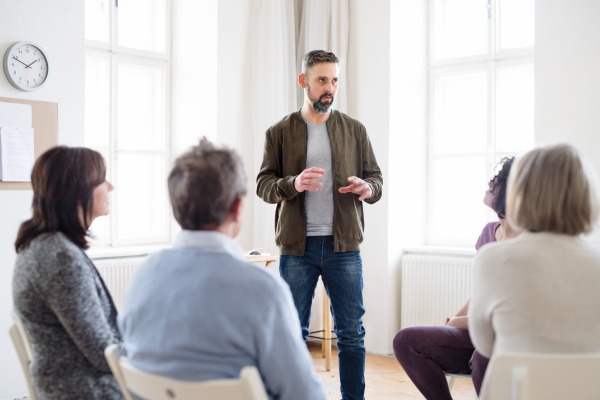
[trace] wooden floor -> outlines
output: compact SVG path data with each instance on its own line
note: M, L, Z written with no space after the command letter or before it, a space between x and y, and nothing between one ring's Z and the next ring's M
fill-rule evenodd
M367 354L365 375L366 385L365 400L391 399L425 399L408 377L394 357L388 357ZM332 356L331 371L325 371L325 359L321 357L321 346L309 342L308 346L316 369L323 379L329 400L341 400L337 353L337 349L332 348ZM476 395L471 381L456 379L452 393L454 400L476 400Z

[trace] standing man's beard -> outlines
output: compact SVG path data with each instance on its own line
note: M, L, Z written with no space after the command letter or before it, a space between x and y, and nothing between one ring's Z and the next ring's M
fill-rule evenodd
M307 84L307 94L310 101L313 107L316 111L320 113L325 114L329 112L331 107L334 100L334 95L331 93L324 93L316 100L311 97L310 88ZM325 97L331 97L331 101L325 102L321 100Z

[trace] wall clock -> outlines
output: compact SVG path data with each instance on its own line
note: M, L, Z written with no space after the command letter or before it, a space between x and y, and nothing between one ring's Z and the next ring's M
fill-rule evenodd
M24 41L13 43L7 50L4 55L3 64L4 73L9 82L17 89L23 91L34 91L42 87L48 79L49 68L49 64L45 53L40 46L32 42Z

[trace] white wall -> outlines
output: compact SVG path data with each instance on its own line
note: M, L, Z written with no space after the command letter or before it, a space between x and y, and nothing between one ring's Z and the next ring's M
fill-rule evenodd
M541 145L559 142L567 142L577 147L594 164L596 171L600 172L600 25L600 2L593 0L545 0L536 2L535 87L535 145Z
M386 183L386 189L390 199L388 206L388 252L388 269L390 292L387 300L390 305L387 345L389 354L392 350L392 339L400 328L401 292L401 258L404 247L425 245L426 210L427 142L427 95L428 91L427 68L428 55L427 24L427 2L410 0L397 0L390 3L390 89L389 116L390 120L389 135L389 171Z
M85 59L84 26L84 2L80 0L64 0L51 2L46 0L0 1L0 58L13 42L25 40L36 42L46 50L51 69L48 81L42 89L31 93L21 92L12 87L1 72L0 76L0 97L5 97L57 102L59 113L59 143L74 146L83 145L84 115ZM9 398L28 392L10 339L7 333L12 321L10 314L12 307L12 274L15 258L13 245L19 225L24 220L30 217L31 191L0 191L0 252L2 261L0 271L0 399Z

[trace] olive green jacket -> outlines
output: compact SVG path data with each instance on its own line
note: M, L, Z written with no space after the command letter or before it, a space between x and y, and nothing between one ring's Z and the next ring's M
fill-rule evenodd
M306 236L305 194L297 192L294 186L294 179L306 168L307 148L307 126L298 110L287 116L267 130L265 139L263 159L260 171L257 177L257 195L267 203L277 204L275 219L276 243L282 255L304 256ZM372 188L372 196L364 201L371 204L377 202L382 196L383 178L365 128L360 122L333 109L326 123L331 145L332 160L334 211L333 225L334 247L335 252L359 251L364 231L364 219L362 202L358 200L359 195L351 193L339 193L338 189L349 185L348 177L356 176L366 181Z

